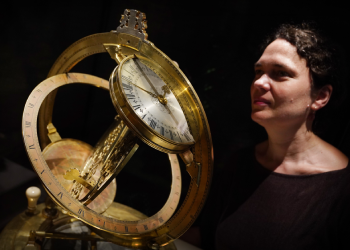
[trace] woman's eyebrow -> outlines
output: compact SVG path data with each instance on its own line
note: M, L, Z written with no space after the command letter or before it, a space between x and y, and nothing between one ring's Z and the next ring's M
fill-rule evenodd
M288 65L278 63L274 63L273 66L279 68L290 69L290 67L286 66Z
M290 69L291 71L291 67L288 66L288 65L281 63L273 63L272 66L274 67L286 69ZM258 62L257 61L254 65L254 69L255 68L263 66L264 63Z
M259 62L255 62L257 63L254 63L254 68L262 66L263 65Z

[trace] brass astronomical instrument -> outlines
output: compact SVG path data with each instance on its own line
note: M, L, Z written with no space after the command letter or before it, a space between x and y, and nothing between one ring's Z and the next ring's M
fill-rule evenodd
M141 249L157 249L170 243L182 235L193 223L202 209L210 187L213 165L213 150L210 131L204 110L196 93L186 77L175 63L147 39L145 14L136 10L126 10L117 29L108 33L95 34L78 40L63 52L53 65L46 79L33 90L25 105L22 124L24 142L29 158L45 189L53 201L59 206L59 210L73 218L84 223L99 237L125 247ZM142 216L130 208L129 215L123 218L114 216L113 211L117 206L123 207L113 202L117 188L116 177L139 147L140 141L168 155L171 167L172 179L170 195L161 210L149 217ZM58 87L75 83L89 84L109 91L112 101L118 114L111 126L94 148L84 142L73 139L62 139L52 122L52 116L55 97ZM79 73L69 73L72 68L83 59L92 54L108 52L117 65L112 73L109 81L91 75ZM178 206L181 190L181 176L177 154L181 157L191 178L187 194L182 204Z

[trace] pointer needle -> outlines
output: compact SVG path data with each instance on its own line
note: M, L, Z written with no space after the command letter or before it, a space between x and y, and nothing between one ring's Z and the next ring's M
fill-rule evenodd
M133 83L127 79L125 78L122 79L125 80L136 87L144 91L152 96L152 97L157 98L157 95L153 94L153 93L148 91Z
M134 62L135 63L139 70L147 81L156 95L157 96L159 96L159 94L156 89L147 76L139 64L139 63L136 59L138 58L133 58Z
M154 97L158 98L158 96L161 96L157 91L156 89L147 76L139 64L136 55L134 59L133 57L134 62L138 68L141 72L144 77L151 87L156 94L156 96ZM162 103L166 109L167 110L174 121L177 127L179 123L173 114L170 109L167 105ZM164 92L164 96L161 97L165 98L165 94L170 90L167 90L167 88L163 88Z

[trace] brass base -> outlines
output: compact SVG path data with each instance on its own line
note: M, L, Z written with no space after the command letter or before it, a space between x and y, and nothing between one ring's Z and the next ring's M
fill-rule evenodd
M60 236L59 239L73 239L69 237L59 233L52 233L57 228L78 221L76 218L68 216L65 213L60 207L57 207L58 213L57 217L54 219L46 218L42 213L45 209L45 203L37 205L37 209L33 215L27 215L26 211L16 216L13 220L9 222L0 234L0 250L19 250L40 249L40 245L34 246L30 238L31 231L37 232L37 235L45 235L49 238L58 238L55 236ZM113 202L111 206L104 213L104 215L123 220L138 220L147 218L147 216L136 210L119 203ZM175 243L171 243L166 246L160 248L160 250L176 250ZM94 232L91 237L87 237L86 235L82 234L80 239L90 241L90 238L94 238ZM100 239L97 241L107 241L104 239ZM77 237L77 235L70 234L75 237Z

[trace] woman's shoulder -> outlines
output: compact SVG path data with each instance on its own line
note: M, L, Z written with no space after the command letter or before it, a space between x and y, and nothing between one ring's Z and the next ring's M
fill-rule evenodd
M338 170L343 169L347 167L349 163L349 160L347 156L338 149L332 145L325 141L319 138L318 139L317 149L316 151L313 157L314 157L314 162L317 162L321 172L325 172Z

